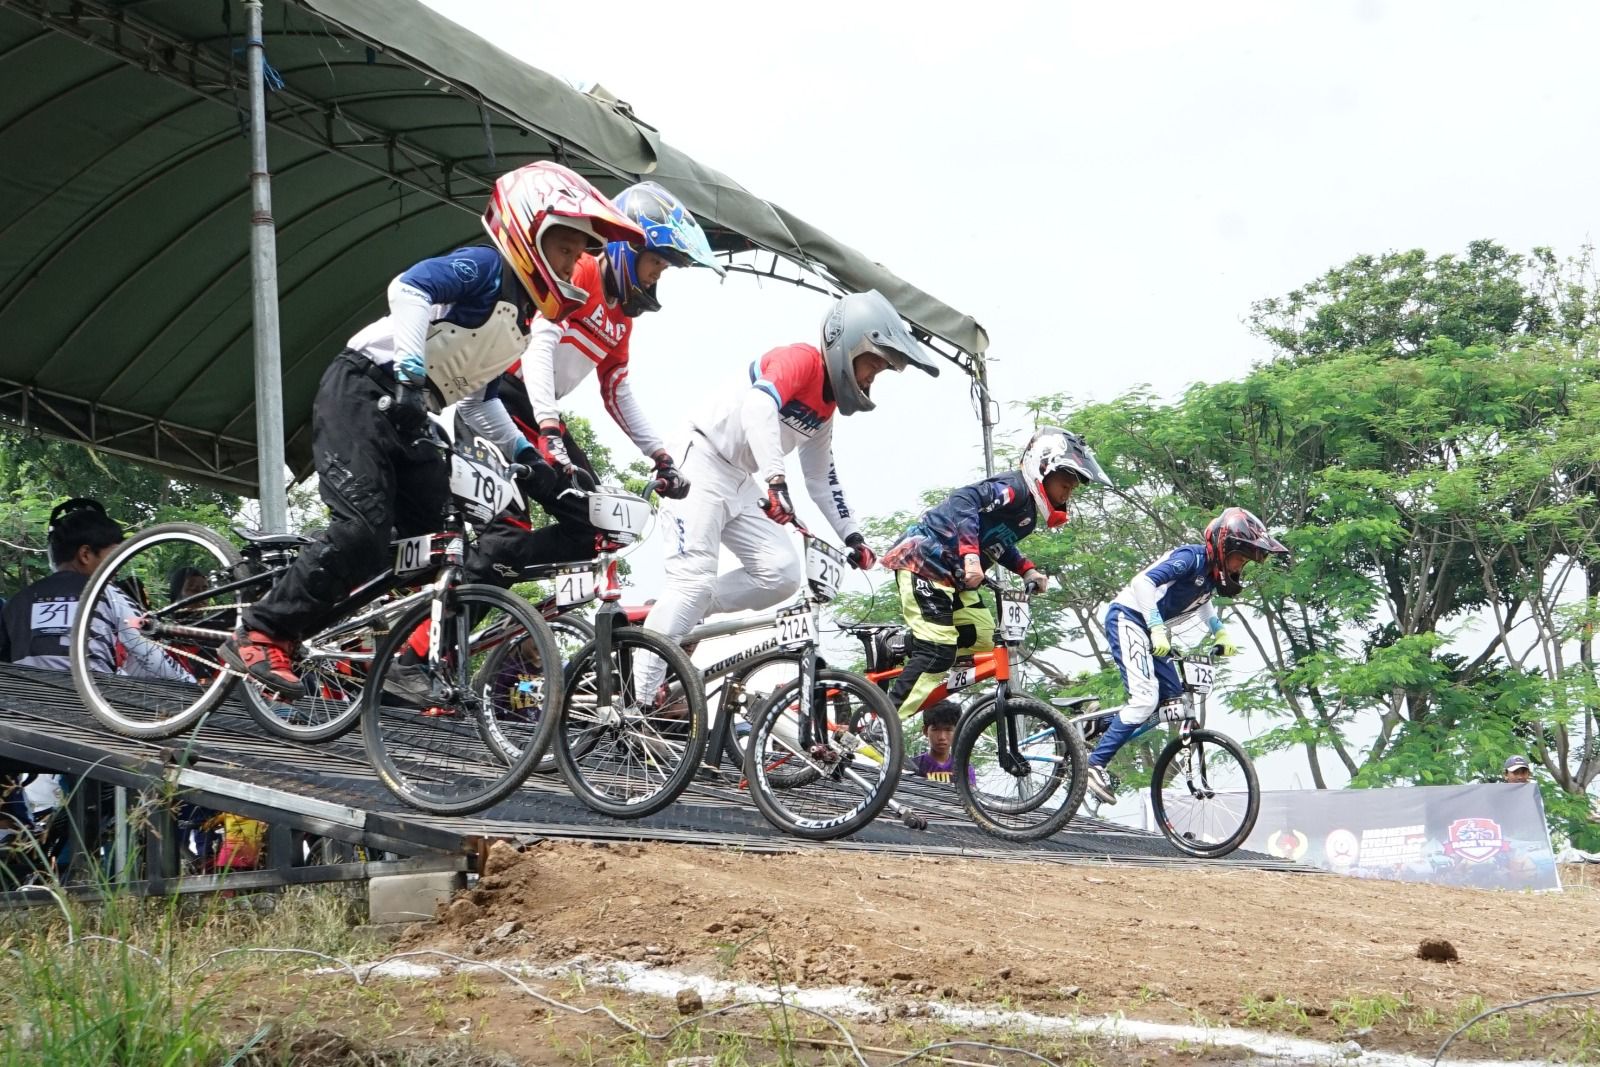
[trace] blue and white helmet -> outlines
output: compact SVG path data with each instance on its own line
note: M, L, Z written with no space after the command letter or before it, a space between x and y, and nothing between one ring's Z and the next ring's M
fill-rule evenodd
M692 214L671 194L657 183L647 180L626 189L613 200L620 213L641 227L647 237L644 249L660 255L674 266L707 266L723 276L725 270L715 257L704 232ZM633 317L641 313L661 309L653 286L642 286L638 283L637 266L638 248L625 242L613 242L606 245L603 272L608 292L619 304L624 314Z

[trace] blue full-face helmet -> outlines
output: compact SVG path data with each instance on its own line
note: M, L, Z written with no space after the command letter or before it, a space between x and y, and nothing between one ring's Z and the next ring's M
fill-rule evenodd
M672 266L707 266L721 275L726 272L715 257L704 232L692 214L670 193L656 182L646 181L627 188L612 201L622 214L639 225L646 235L644 249L660 255ZM603 271L608 292L620 305L624 314L633 317L641 313L660 309L654 286L643 286L638 283L637 258L641 249L624 242L612 242L605 247Z

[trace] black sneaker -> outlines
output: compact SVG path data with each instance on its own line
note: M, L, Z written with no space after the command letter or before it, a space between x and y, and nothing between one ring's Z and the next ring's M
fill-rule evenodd
M385 674L383 685L384 695L404 707L422 707L428 704L432 696L432 681L425 667L420 664L395 664Z

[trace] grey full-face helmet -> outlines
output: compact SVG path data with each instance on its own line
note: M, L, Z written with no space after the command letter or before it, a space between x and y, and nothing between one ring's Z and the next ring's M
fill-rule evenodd
M877 353L896 372L903 371L907 365L914 365L935 377L940 373L938 366L911 334L899 314L885 297L875 290L845 295L832 306L823 323L823 353L825 369L840 414L847 415L875 409L874 401L857 383L854 367L856 358L867 353Z

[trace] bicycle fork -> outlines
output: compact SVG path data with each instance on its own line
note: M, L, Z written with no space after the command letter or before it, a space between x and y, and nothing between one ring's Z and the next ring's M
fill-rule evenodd
M1018 731L1014 717L1009 711L1009 646L999 643L994 651L995 677L995 697L997 710L996 727L997 758L1001 769L1016 778L1027 777L1031 772L1031 767L1020 751Z

